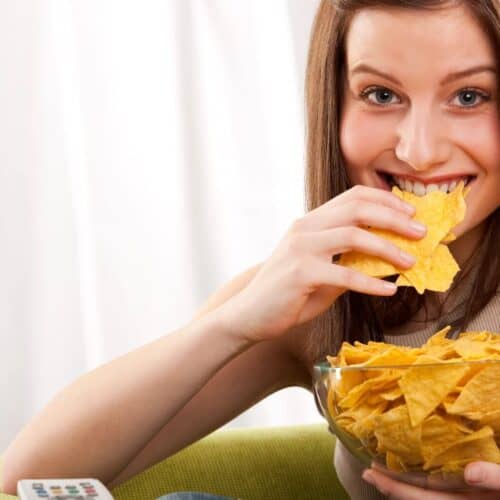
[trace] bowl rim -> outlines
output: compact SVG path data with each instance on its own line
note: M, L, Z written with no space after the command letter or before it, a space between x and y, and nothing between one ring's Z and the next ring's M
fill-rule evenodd
M404 369L418 367L435 367L454 366L492 364L500 364L500 359L485 359L481 360L446 361L433 363L428 363L388 365L369 365L357 364L342 366L332 366L329 361L316 362L313 366L315 370L319 370L323 372L328 371L345 371L361 370L366 371L370 370L391 369Z

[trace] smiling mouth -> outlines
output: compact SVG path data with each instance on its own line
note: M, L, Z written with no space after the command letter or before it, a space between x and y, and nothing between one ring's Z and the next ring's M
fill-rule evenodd
M382 180L385 189L392 190L392 186L398 186L401 190L412 193L418 196L423 196L434 191L439 191L449 193L453 191L461 180L464 182L464 186L471 184L477 177L473 175L462 175L455 178L450 178L446 181L425 183L420 181L411 180L393 175L382 171L377 171L378 176Z

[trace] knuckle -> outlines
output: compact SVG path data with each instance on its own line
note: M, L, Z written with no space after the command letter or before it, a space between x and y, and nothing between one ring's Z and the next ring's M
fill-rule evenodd
M360 224L367 220L367 218L370 214L368 207L366 202L362 201L358 201L353 204L352 212L353 216L353 219L356 224Z
M304 218L302 217L298 217L300 218L296 218L292 223L290 227L290 232L294 233L299 232L303 230L304 222Z
M389 247L387 250L388 253L397 258L399 258L401 251L401 250L398 246L393 243L389 243Z
M398 251L396 246L390 242L379 238L374 242L375 246L378 257L386 259L388 258L392 260L397 256Z
M359 272L353 272L349 279L350 281L351 287L358 289L366 288L368 279L365 275Z
M302 252L303 244L303 237L301 233L291 233L288 237L286 241L286 249L289 254L293 255L297 255Z
M351 247L355 247L358 248L361 244L362 237L362 233L361 230L355 227L349 227L345 229L345 237L346 241L350 244Z
M359 184L357 184L351 188L352 192L355 194L359 194L363 192L363 187L365 187Z
M308 265L307 258L301 257L302 258L297 258L292 261L290 268L290 274L294 282L301 284L306 283L308 279Z
M340 282L341 283L347 285L352 282L353 275L355 274L352 270L344 266L338 264L337 269L337 278Z

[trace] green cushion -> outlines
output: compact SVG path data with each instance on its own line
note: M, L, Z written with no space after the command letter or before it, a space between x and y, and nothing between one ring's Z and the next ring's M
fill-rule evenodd
M334 437L329 433L325 424L310 424L300 426L232 429L218 430L174 455L153 466L113 489L113 496L118 500L151 500L174 491L203 491L250 500L335 499L348 499L336 476L333 466ZM0 500L17 498L0 494Z

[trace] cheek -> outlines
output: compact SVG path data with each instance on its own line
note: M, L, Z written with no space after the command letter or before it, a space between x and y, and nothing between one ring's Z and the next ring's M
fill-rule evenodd
M383 132L384 128L378 119L368 113L361 112L348 105L345 110L342 116L340 126L340 145L343 156L346 162L349 176L354 183L360 183L363 170L368 168L386 148L384 145L387 141L386 133Z
M466 217L458 231L459 235L468 228L474 227L483 221L500 206L500 123L497 112L488 117L483 116L473 123L469 123L467 127L456 127L454 136L458 145L476 165L478 169L477 185L468 199Z
M497 113L487 116L479 117L474 123L470 123L465 126L457 124L454 136L456 138L456 142L485 174L489 176L494 175L497 179L500 174L500 121Z

